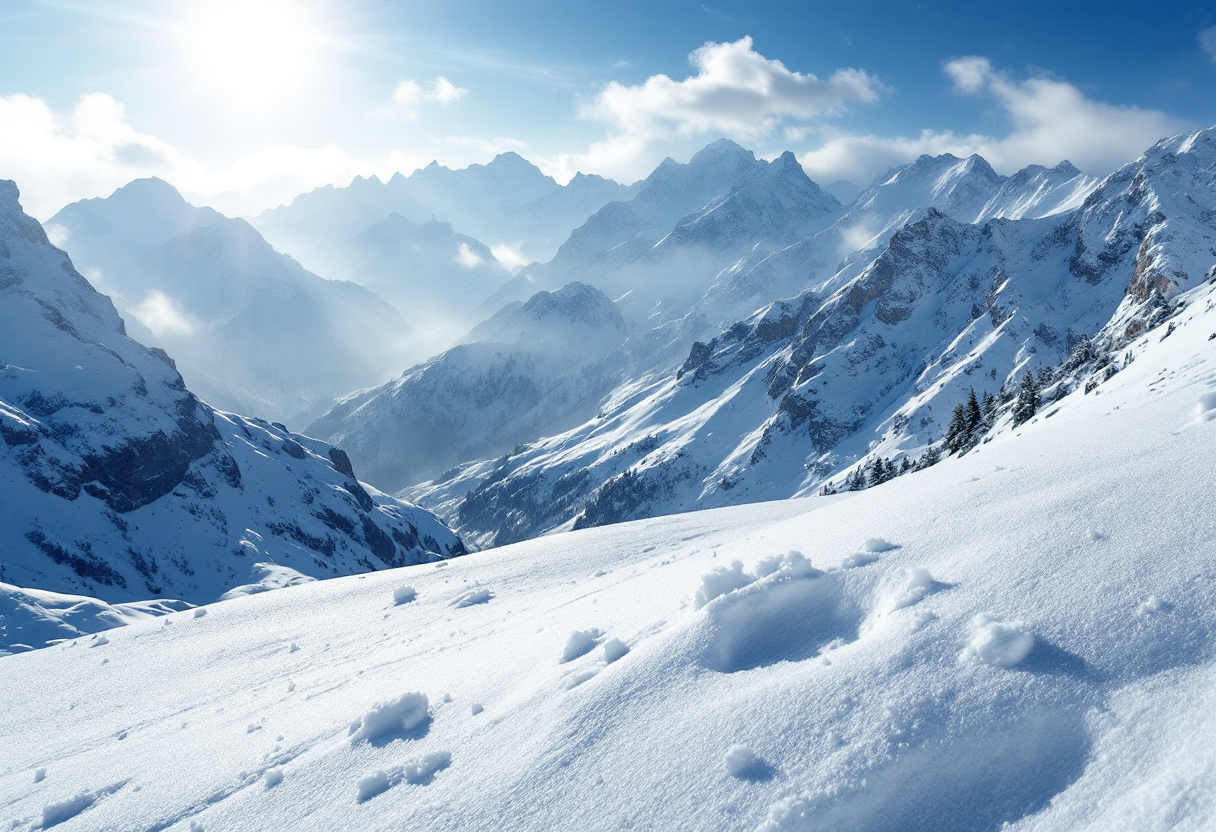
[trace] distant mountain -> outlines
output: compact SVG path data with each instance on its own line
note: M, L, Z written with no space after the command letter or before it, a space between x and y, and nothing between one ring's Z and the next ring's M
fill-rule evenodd
M455 463L498 455L524 442L571 427L596 414L601 399L621 380L626 359L617 352L629 332L623 316L606 296L587 285L572 283L555 292L538 292L525 303L513 302L473 330L465 342L404 373L399 379L343 399L306 431L346 448L368 480L385 489L396 489L437 476Z
M214 411L188 391L167 353L132 341L113 305L78 273L67 256L51 245L39 224L22 212L14 183L0 181L0 494L0 581L9 585L0 594L0 629L6 649L28 632L69 636L115 623L113 616L172 610L173 604L129 605L153 595L202 604L233 590L248 592L284 583L445 558L465 552L459 539L427 512L360 485L345 453L324 443L293 434L280 425ZM14 590L12 585L46 592L85 595L127 607L72 616L47 597Z
M486 316L479 313L482 305L511 281L511 275L494 257L490 250L474 238L455 233L448 223L434 221L416 223L394 213L339 246L339 253L353 263L363 263L351 277L352 281L367 287L393 304L429 343L445 348L461 337Z
M134 181L107 198L86 200L64 207L48 224L81 269L99 288L110 294L137 338L170 351L191 388L214 406L238 412L255 412L295 425L306 423L340 395L381 382L423 355L420 343L397 311L374 293L358 285L325 280L304 270L292 259L274 251L247 222L188 204L170 185L156 178Z
M877 182L826 228L756 264L724 274L700 302L700 309L723 309L801 285L803 290L722 328L715 337L691 345L680 367L635 377L609 399L600 418L517 450L505 459L467 464L451 479L409 489L414 498L441 509L462 532L483 544L514 540L562 527L581 527L697 508L808 494L879 457L914 463L946 434L954 406L965 401L969 389L995 397L995 430L1009 429L1013 397L1025 372L1053 370L1044 397L1099 383L1119 368L1131 344L1180 310L1175 297L1202 282L1216 260L1216 129L1168 139L1097 186L1066 164L1000 178L981 159L923 158ZM844 230L866 219L895 231L851 238L863 247L837 263ZM928 198L945 207L915 204Z
M549 259L574 228L607 202L627 197L632 189L597 176L579 174L563 187L514 152L501 154L487 164L452 170L434 163L407 176L398 173L388 180L356 178L347 188L326 187L298 196L291 204L263 212L251 221L272 243L327 277L353 278L362 264L337 248L344 242L394 213L414 222L446 221L455 232L478 239L490 247L504 246L523 262Z

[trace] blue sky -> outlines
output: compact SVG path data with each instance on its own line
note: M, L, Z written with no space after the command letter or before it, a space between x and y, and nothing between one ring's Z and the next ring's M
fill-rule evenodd
M29 209L43 218L70 200L105 194L138 175L160 174L194 198L232 213L255 212L317 185L415 168L435 159L452 167L487 161L497 152L514 149L562 181L579 169L630 181L643 176L666 155L680 160L724 134L768 157L790 148L818 181L847 178L860 183L923 152L982 153L1002 172L1068 158L1090 173L1105 174L1168 132L1216 124L1216 4L1179 2L735 2L542 0L433 2L372 0L110 0L7 0L0 8L0 177L16 179Z

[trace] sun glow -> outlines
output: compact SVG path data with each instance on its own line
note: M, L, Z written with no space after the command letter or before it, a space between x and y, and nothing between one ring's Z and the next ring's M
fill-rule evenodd
M307 5L289 0L210 0L193 6L181 28L183 56L196 83L238 101L250 102L301 89L305 78L325 44L322 26Z

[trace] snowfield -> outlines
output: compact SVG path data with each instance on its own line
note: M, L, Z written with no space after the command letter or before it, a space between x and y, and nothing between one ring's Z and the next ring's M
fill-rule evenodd
M0 661L0 826L13 829L266 830L924 830L1201 830L1216 827L1216 603L1216 306L1208 284L1185 294L1186 310L1133 344L1134 362L1087 394L1078 391L967 455L854 494L738 506L549 536L446 562L304 584L151 619Z

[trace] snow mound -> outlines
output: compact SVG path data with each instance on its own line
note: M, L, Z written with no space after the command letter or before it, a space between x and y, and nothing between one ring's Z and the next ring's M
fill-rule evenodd
M393 600L395 605L401 605L409 603L413 601L417 598L417 593L414 587L403 585L394 589L393 594Z
M760 781L771 779L775 773L774 769L751 749L742 745L735 745L727 753L724 760L727 771L731 776L741 780Z
M362 803L387 791L397 785L404 783L415 785L427 785L431 783L435 774L449 767L451 763L451 753L441 751L428 754L391 769L376 771L357 780L357 802Z
M281 767L276 767L265 770L263 777L264 785L266 789L270 789L281 783L283 779L283 772Z
M1216 420L1216 390L1210 390L1200 395L1197 404L1197 413L1199 420L1204 422Z
M1009 668L1017 665L1027 657L1035 646L1035 634L1021 621L1004 622L989 614L979 614L973 621L973 636L958 658L964 663L979 663L1002 668Z
M866 539L861 550L868 553L883 553L900 548L897 544L892 543L880 537Z
M449 603L452 608L459 609L488 603L493 597L492 593L486 588L482 587L474 587L459 594Z
M352 724L350 732L352 746L364 740L374 744L402 735L409 737L424 734L431 718L427 696L419 692L410 692L390 701L377 703L359 720Z
M566 663L578 658L590 652L598 645L604 634L600 629L593 629L587 630L577 630L572 632L562 652L561 662Z
M229 600L268 591L315 581L316 579L284 565L268 562L258 562L251 567L250 572L253 582L232 588L221 595L219 600Z
M762 667L785 661L800 661L816 656L825 648L856 640L865 612L851 594L845 591L840 573L826 574L814 568L797 552L781 557L780 566L773 570L771 561L762 562L761 571L768 570L767 576L749 575L731 566L728 575L742 574L749 581L746 585L717 596L715 602L705 607L706 646L702 659L704 665L719 672L730 673ZM721 571L704 577L716 581Z
M822 575L801 552L791 550L783 555L775 555L762 559L751 573L745 572L742 563L736 559L727 567L721 567L702 576L701 585L694 597L694 609L700 609L714 599L747 586L760 579L774 576L778 579L789 578L810 578Z
M625 656L631 648L618 638L613 638L603 643L603 649L605 664L612 664Z
M97 795L86 791L60 801L53 802L45 806L42 813L43 819L42 828L47 828L69 820L87 809L96 801Z

